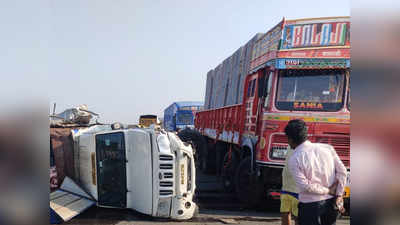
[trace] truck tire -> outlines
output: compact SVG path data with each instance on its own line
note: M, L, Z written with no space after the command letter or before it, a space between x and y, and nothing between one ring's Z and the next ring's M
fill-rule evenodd
M198 158L198 157L203 150L203 149L206 145L206 143L204 137L203 138L202 134L195 130L187 128L184 129L179 131L178 134L179 138L184 142L192 143L193 147L195 150L195 159Z
M234 192L236 183L235 180L235 175L236 169L239 163L237 154L233 151L231 153L227 152L224 157L221 170L221 184L224 191L230 193Z
M262 184L256 179L255 175L251 174L251 158L252 157L248 156L242 160L237 168L235 175L235 189L238 200L244 204L249 207L256 207L260 205L262 198Z
M200 168L203 172L208 173L212 172L212 163L210 159L208 158L212 157L212 154L208 154L208 148L206 140L202 134L196 130L187 128L186 129L179 131L178 135L181 140L185 142L190 142L192 143L194 148L195 148L195 162ZM215 160L215 157L211 159Z

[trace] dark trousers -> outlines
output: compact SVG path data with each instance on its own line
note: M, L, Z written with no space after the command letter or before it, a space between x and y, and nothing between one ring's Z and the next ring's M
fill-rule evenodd
M299 203L298 208L299 211L298 214L299 225L336 225L336 220L338 216L338 211L334 209L335 201L335 197L330 199L316 202L308 203Z

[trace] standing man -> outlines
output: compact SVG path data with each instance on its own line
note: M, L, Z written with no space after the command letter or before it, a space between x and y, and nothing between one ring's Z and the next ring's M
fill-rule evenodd
M347 171L345 167L332 146L327 144L313 143L307 140L307 128L304 121L295 119L297 120L291 120L285 128L285 133L288 138L288 143L294 152L288 163L289 169L296 183L299 193L299 225L335 225L339 210L343 210L343 195L346 182Z
M281 209L280 207L282 225L291 225L291 219L292 215L295 217L296 225L298 224L297 220L298 214L298 190L295 182L288 168L288 162L294 152L293 153L293 149L288 146L288 150L287 150L285 166L282 171L282 189L280 197L281 203Z

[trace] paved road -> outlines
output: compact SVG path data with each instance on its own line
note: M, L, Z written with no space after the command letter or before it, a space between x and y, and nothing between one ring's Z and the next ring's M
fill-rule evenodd
M211 210L207 209L205 210L201 210L198 216L188 221L172 221L164 219L159 219L144 215L131 210L109 209L93 207L87 211L65 224L76 225L95 225L93 224L102 225L144 225L157 224L180 225L184 224L197 225L206 225L223 224L231 222L233 224L258 225L281 225L279 214L278 212L259 212L251 210L237 211ZM350 222L349 218L338 219L337 225L349 225Z
M265 201L266 204L261 208L253 209L247 209L237 201L233 194L225 193L221 189L216 176L205 175L198 171L197 174L196 184L198 193L196 201L199 206L199 215L188 221L174 221L156 218L141 214L132 210L114 209L110 209L93 207L83 213L65 224L76 225L127 225L142 225L157 224L180 225L184 224L197 225L209 225L231 223L250 225L281 225L279 210L279 200L275 200ZM336 225L350 225L349 218L339 219Z

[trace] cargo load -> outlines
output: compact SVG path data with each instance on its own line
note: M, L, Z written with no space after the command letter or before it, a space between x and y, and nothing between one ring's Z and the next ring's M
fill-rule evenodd
M205 101L204 109L212 109L242 103L244 80L250 69L250 63L253 52L253 44L263 35L259 32L243 46L242 46L220 64L216 67L208 72L207 76L205 97Z

